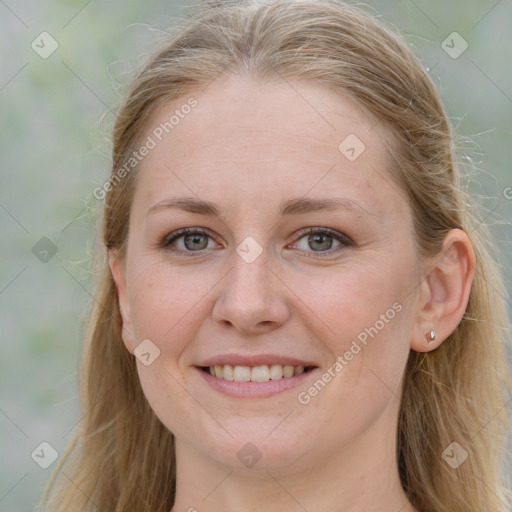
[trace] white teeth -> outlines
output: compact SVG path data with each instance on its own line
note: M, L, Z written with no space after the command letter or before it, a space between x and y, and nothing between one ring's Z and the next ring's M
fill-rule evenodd
M290 365L285 365L283 368L283 377L288 378L294 376L294 367Z
M305 372L305 367L300 365L295 367L291 365L285 365L273 364L271 365L262 365L253 367L245 366L220 365L210 366L209 371L210 374L219 378L230 381L245 382L251 381L254 382L266 382L270 380L278 380L282 378L287 378L299 375Z
M270 373L269 368L266 364L261 366L257 366L252 368L251 373L251 381L254 382L266 382L270 380Z
M224 365L223 370L223 377L225 380L232 381L234 380L234 371L233 366L229 365Z
M282 365L270 365L269 369L270 375L270 379L274 380L278 380L282 378L283 376L283 369Z
M234 381L240 382L244 382L252 380L251 379L251 369L250 367L242 366L235 366L234 369L233 373Z

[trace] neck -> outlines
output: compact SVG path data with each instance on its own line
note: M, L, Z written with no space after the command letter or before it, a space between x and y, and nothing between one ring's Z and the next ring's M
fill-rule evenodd
M401 486L396 457L396 428L385 428L377 421L362 435L315 463L300 461L284 468L268 468L255 466L250 470L243 471L222 465L198 452L183 440L176 440L177 472L176 502L171 512L258 512L306 511L319 510L326 512L378 512L385 511L416 512L408 500Z

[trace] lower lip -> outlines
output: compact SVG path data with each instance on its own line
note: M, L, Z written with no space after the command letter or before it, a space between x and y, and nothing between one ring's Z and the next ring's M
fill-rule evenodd
M313 369L296 376L263 382L244 382L230 381L216 377L196 367L196 369L209 385L216 390L231 397L242 398L265 398L296 387L300 385L319 369L317 368Z

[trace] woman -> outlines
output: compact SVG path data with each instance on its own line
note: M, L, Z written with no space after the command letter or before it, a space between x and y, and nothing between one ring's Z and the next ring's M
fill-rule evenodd
M46 495L46 509L60 511L356 511L417 512L507 510L499 461L506 427L504 391L510 382L504 354L506 320L502 281L489 251L489 234L473 215L471 201L461 189L452 131L431 81L399 36L361 10L334 0L281 0L266 2L210 2L157 52L134 80L119 111L113 135L113 164L110 180L94 192L105 199L101 274L85 346L82 386L85 415Z

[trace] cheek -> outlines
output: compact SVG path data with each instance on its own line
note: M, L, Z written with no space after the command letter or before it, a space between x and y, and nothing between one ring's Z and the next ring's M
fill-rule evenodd
M359 408L362 403L387 402L393 395L401 379L410 350L410 340L414 319L414 308L410 304L412 300L411 285L414 281L414 265L403 260L401 265L371 265L346 267L324 279L296 280L294 290L303 301L301 317L308 318L308 328L315 333L330 355L332 372L335 376L329 385L334 392L330 399L342 403L351 403Z
M149 338L158 348L160 352L158 356L150 365L146 366L137 360L137 371L144 394L154 412L160 419L175 435L186 436L190 428L189 419L197 416L196 404L187 391L186 364L182 357L190 347L204 318L208 313L208 293L218 280L206 272L181 271L164 263L145 262L144 266L133 268L130 290L130 304L131 316L138 343Z
M138 342L149 337L161 351L163 356L177 356L192 338L195 330L199 328L200 320L206 313L205 309L208 305L208 294L214 287L219 279L210 272L192 272L188 269L180 271L165 263L148 263L143 267L135 268L131 276L130 287L130 308L132 321Z
M400 394L400 384L410 351L410 335L414 310L406 304L404 288L388 275L369 272L325 280L324 293L310 293L307 303L315 308L315 316L311 315L310 329L314 331L328 349L332 363L323 374L325 384L315 382L311 387L298 390L303 393L298 396L302 413L316 425L315 418L324 417L325 437L333 440L342 437L342 444L374 424L390 406L397 407ZM343 425L343 433L339 429L339 425Z
M204 437L204 433L210 431L212 426L209 420L212 413L204 414L207 409L200 405L203 401L198 402L188 390L186 383L182 381L177 370L172 368L170 363L163 354L150 366L145 366L137 361L137 369L141 386L146 399L155 414L166 428L178 438L188 439L194 442Z
M403 318L409 315L405 313L407 297L411 290L410 284L413 280L412 272L402 271L392 265L352 264L325 274L306 278L297 275L290 276L288 281L299 299L297 307L303 304L301 316L310 318L315 324L312 329L323 332L322 340L330 344L338 353L347 348L347 342L357 338L363 343L377 336L384 338L386 333L394 336L403 329ZM412 266L404 265L404 269Z

